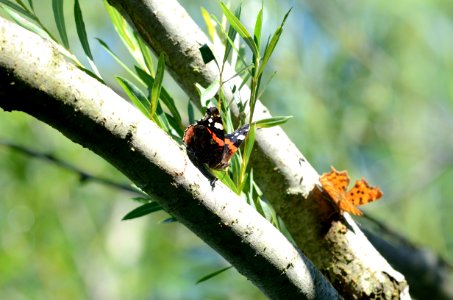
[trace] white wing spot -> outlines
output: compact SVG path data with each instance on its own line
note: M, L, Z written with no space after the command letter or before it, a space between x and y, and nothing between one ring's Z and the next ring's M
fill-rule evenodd
M216 123L215 122L214 127L220 130L223 130L223 125L220 123Z

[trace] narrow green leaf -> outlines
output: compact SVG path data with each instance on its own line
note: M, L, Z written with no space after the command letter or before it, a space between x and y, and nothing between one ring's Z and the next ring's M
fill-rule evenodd
M246 28L240 21L227 7L223 2L220 2L221 7L225 16L230 24L244 40L247 44L255 57L259 58L259 51L251 35L247 30Z
M169 128L171 128L171 131L168 133L171 135L177 140L180 140L183 135L184 131L185 131L186 127L180 120L176 120L172 115L165 113L166 119L168 120ZM176 133L176 136L175 134L173 131L177 132ZM162 102L162 98L160 102L161 104Z
M83 18L82 12L80 7L79 0L75 0L74 5L74 14L78 36L85 54L92 60L93 60L93 58L88 41L88 39Z
M263 7L261 7L256 19L254 31L254 39L258 49L260 49L261 41L262 24L263 20Z
M197 82L195 85L200 95L200 102L203 104L208 103L209 100L215 97L215 96L218 92L220 87L220 83L218 79L214 81L205 89L200 85Z
M36 33L42 37L46 39L54 41L56 46L65 49L59 45L61 44L56 43L56 40L51 33L47 30L34 13L33 9L29 10L20 0L15 1L21 5L19 6L7 0L0 0L0 3L4 4L4 8L6 12L16 23L29 30ZM60 49L59 49L63 54L75 62L80 65L73 55L69 55ZM21 15L25 16L27 18L23 18ZM37 23L30 22L30 20L31 20Z
M245 180L247 176L246 174L247 166L253 149L255 138L255 126L254 124L250 124L250 129L246 139L244 143L245 144L243 154L241 166L240 171L240 177L238 190L242 191L246 182Z
M107 0L104 0L105 7L111 19L115 29L118 35L119 36L131 55L141 68L146 69L147 67L146 59L143 55L138 35L135 32L129 25L128 23L116 9L108 4Z
M168 109L180 127L182 126L182 121L181 116L175 104L174 100L162 85L162 88L160 94L160 99L159 103L162 102ZM139 77L143 83L144 83L150 90L154 84L154 79L152 76L142 69L136 66L135 69Z
M133 200L140 203L148 203L153 200L149 197L133 197L132 200Z
M143 205L133 210L125 215L122 219L123 220L129 220L140 217L158 211L162 210L162 207L156 202L152 202L150 203L146 203Z
M191 101L189 101L188 104L188 114L189 124L194 124L195 122L194 109Z
M18 24L23 27L33 32L46 39L50 39L50 35L44 30L40 27L34 23L23 17L18 13L17 14L17 10L13 9L10 6L6 7L7 6L3 7L3 8L8 15ZM4 3L4 0L0 0L0 3ZM27 13L24 15L28 17L28 14ZM17 8L21 9L20 7Z
M251 124L249 132L247 135L247 139L245 141L245 145L244 149L243 160L246 162L248 162L252 152L254 144L255 138L255 125L253 124Z
M65 23L64 12L63 7L64 9L64 0L52 0L52 7L55 21L61 40L63 45L66 49L70 49L69 42L66 29Z
M276 74L275 70L267 79L264 85L260 90L258 94L257 99L261 99L262 96L265 91L272 80Z
M239 57L243 65L247 65L247 64L243 51L235 46L234 41L235 36L237 33L235 29L230 25L229 28L232 32L231 37L225 33L224 28L223 28L221 23L214 14L212 17L216 22L218 24L221 31L224 36L226 36L229 46L230 47L236 51L234 52L233 53L232 58L232 62L235 62L230 65L234 66L236 65L235 61L237 61L237 57ZM228 56L224 56L223 64L227 60ZM232 51L227 49L226 47L226 51ZM225 53L228 54L230 53Z
M34 11L33 1L32 0L28 0L29 5L32 11Z
M264 119L254 122L257 128L267 128L279 125L285 123L290 119L294 117L292 116L276 116L278 117L267 118L269 119Z
M263 60L259 70L258 75L262 74L278 42L280 37L283 30L283 27L289 14L292 10L290 8L287 13L285 15L281 24L274 33L269 43L266 48L263 56Z
M242 160L241 156L239 152L237 152L231 159L229 165L229 169L230 177L234 183L236 189L235 189L240 195L241 189L238 189L240 176L241 175L241 171L240 169Z
M161 102L157 102L157 107L156 112L153 117L153 119L159 127L169 134L171 134L171 127L169 122L165 113L162 109Z
M214 277L232 268L232 266L228 266L230 267L226 267L214 272L200 278L196 283L197 284L201 283Z
M213 169L211 170L210 170L214 175L215 177L220 179L220 181L226 185L228 187L234 192L237 194L238 194L238 190L235 184L226 171L215 170Z
M25 4L20 0L16 0L17 3L23 8L27 10L29 9L25 6ZM33 3L32 0L28 0L28 3L31 9L31 11L34 11Z
M142 54L144 61L145 64L149 73L154 77L155 76L154 72L153 61L150 49L149 48L143 40L137 34L136 37L140 51Z
M131 39L130 29L127 22L122 16L114 7L109 4L107 0L103 0L107 11L111 19L115 29L125 45L131 52L135 51L137 45L135 44L133 39Z
M136 87L133 83L124 78L119 77L115 78L117 79L120 85L126 93L129 98L132 102L145 116L149 117L149 113L150 105L149 101L145 95L143 94L141 90Z
M96 38L101 45L107 52L109 54L117 61L119 65L125 69L131 76L144 86L146 85L143 82L137 74L136 74L116 55L102 39L98 38Z
M253 169L251 169L249 175L249 184L248 182L249 188L249 196L252 200L255 208L257 212L261 214L264 217L266 217L265 213L261 204L261 201L259 196L255 193L254 192L254 182Z
M89 44L86 30L81 9L80 7L79 0L75 0L74 5L74 16L76 24L76 27L79 39L80 42L90 65L93 70L93 71L99 78L103 78L102 77L95 64L94 61Z
M11 2L7 0L0 0L0 3L5 4L3 5L7 6L14 11L23 15L33 20L37 19L36 18L36 17L25 9L16 4Z
M162 52L159 58L158 63L156 74L156 76L152 87L151 100L151 105L149 114L152 119L157 109L157 105L159 98L162 86L165 69L165 54L166 53Z
M228 40L225 44L225 49L223 62L225 63L227 60L231 51L233 48L232 44L234 44L234 41L237 33L231 25L229 25L228 30L227 38ZM234 15L235 15L237 19L240 19L241 11L241 5L239 5L235 11ZM233 64L231 65L235 66L235 64Z

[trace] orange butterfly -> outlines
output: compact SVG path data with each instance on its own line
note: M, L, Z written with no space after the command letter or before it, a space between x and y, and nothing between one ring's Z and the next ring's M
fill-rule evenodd
M353 188L348 193L347 190L350 180L350 179L347 171L337 171L332 165L331 172L325 173L320 177L320 181L322 188L339 208L340 212L346 211L356 215L364 215L356 206L366 204L374 201L380 198L383 194L381 190L377 187L371 187L365 179L357 180Z

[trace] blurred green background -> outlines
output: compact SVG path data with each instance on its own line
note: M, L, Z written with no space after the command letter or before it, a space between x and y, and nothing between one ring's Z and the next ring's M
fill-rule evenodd
M283 127L311 163L320 173L328 171L330 165L349 171L353 180L363 176L384 190L383 199L363 209L418 245L432 250L452 262L453 256L453 204L451 197L453 189L453 1L393 1L264 1L264 33L274 32L288 8L293 8L268 72L277 72L261 99L275 115L294 115L293 119ZM131 201L132 194L91 182L81 182L78 175L47 162L23 155L0 145L0 299L265 299L258 290L233 269L196 286L200 278L229 264L180 224L159 224L168 216L162 212L131 221L121 221L122 217L139 204ZM55 130L22 113L0 111L0 139L52 154L92 174L128 184L127 179L100 158L68 140ZM96 62L107 82L117 90L115 76L127 76L93 38L100 37L120 56L132 63L110 24L101 1L80 0ZM219 4L215 1L185 1L180 2L204 30L200 9L201 5L220 17ZM72 1L67 1L65 11L73 50L84 62L74 26ZM34 7L46 26L56 33L50 1L41 1ZM243 1L243 20L251 29L261 1ZM181 109L187 106L188 97L175 88L167 73L166 82Z

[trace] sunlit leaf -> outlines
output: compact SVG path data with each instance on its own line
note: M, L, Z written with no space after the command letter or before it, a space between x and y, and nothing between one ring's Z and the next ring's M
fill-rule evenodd
M105 7L111 19L115 29L119 36L131 55L135 60L143 69L147 69L147 65L144 59L141 49L139 39L140 39L134 31L120 13L105 0L104 1Z
M120 85L126 93L129 98L132 102L145 116L149 116L150 103L146 96L143 94L141 90L137 88L134 84L126 79L121 77L117 77L116 80L117 79Z
M177 123L181 125L182 119L174 100L166 90L165 87L162 86L160 94L160 103L163 103L168 109L174 118ZM154 81L155 81L153 77L142 69L138 67L135 67L135 69L142 82L149 88L150 88L154 85Z
M247 162L248 162L252 152L254 144L255 138L255 128L254 124L251 124L249 132L247 135L247 138L244 143L245 143L243 159Z
M229 25L228 30L227 38L228 40L225 44L225 49L223 62L226 62L230 53L233 48L234 41L237 33L231 25ZM241 10L241 5L239 5L236 10L234 14L238 20L239 18L240 20ZM235 65L235 63L233 60L233 65Z
M236 185L233 181L228 175L226 171L214 170L214 169L210 171L215 175L215 177L219 178L219 180L237 194L238 192Z
M155 76L153 66L153 61L150 49L149 48L143 40L138 36L136 36L137 41L139 46L140 52L141 52L146 66L148 71L153 77Z
M260 49L261 40L261 36L263 17L263 8L262 6L257 16L255 24L254 35L255 44L256 44L258 49Z
M1 3L7 6L14 11L23 15L33 20L37 19L36 18L33 14L30 13L26 10L18 5L7 0L0 0L0 4Z
M133 52L137 49L134 39L131 39L130 29L128 24L127 22L118 11L114 7L109 4L107 0L103 0L107 11L111 19L115 29L120 37L127 48Z
M160 57L159 57L156 75L154 82L152 86L151 101L151 105L149 114L151 118L153 117L156 111L159 98L162 86L164 73L165 71L165 54L161 53Z
M144 86L145 84L141 81L140 76L139 78L135 72L134 72L116 55L102 39L98 38L96 38L101 45L107 52L109 54L115 59L121 67L122 67L133 77L140 83Z
M267 128L275 126L280 125L287 122L290 119L294 117L292 116L276 116L278 117L267 118L269 119L264 119L254 122L257 128Z
M255 57L259 57L259 51L253 39L253 38L246 28L240 21L228 8L223 2L220 2L221 7L224 14L230 24L244 40L247 44Z
M144 203L148 203L153 200L149 197L134 197L131 199L137 202Z
M281 24L274 33L271 39L266 48L263 56L263 60L258 73L260 75L262 74L278 42L280 37L283 30L283 27L290 12L291 12L291 8L285 15Z
M200 95L200 101L203 105L209 101L211 99L215 97L219 90L220 84L219 80L217 79L212 82L206 89L197 83L195 85Z
M215 36L215 25L210 16L209 12L203 7L201 7L201 10L202 16L207 28L208 34L211 40L214 40Z
M4 6L3 8L8 15L18 24L23 27L35 33L44 38L49 39L50 35L43 29L39 26L25 18L21 16L18 12L32 19L35 17L31 15L27 12L25 11L20 7L5 0L0 0L0 3L2 3L9 6ZM19 11L14 8L10 8L12 7L16 7L20 10ZM22 13L23 10L26 13Z

